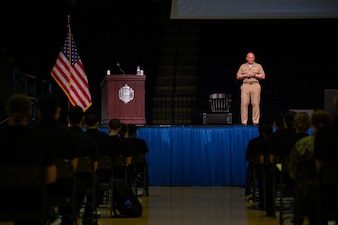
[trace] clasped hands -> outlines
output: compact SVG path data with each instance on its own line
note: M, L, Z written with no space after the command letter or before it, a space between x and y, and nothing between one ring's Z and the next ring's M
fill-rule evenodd
M256 77L255 73L251 72L250 72L246 74L246 78L255 78Z

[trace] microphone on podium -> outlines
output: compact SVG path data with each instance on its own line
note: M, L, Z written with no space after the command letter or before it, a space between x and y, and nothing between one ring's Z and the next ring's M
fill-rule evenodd
M120 67L120 63L117 63L116 65L122 73L124 76L125 74L124 70Z

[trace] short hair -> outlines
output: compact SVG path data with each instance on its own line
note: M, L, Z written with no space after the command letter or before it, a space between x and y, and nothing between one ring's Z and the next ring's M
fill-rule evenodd
M295 117L297 114L297 112L295 111L287 111L284 115L284 121L287 128L291 128L294 127L294 121Z
M108 124L108 125L110 129L115 130L121 127L121 123L119 119L115 118L111 118Z
M91 113L89 113L85 115L84 124L85 124L89 126L94 126L98 121L99 123L99 121L95 115Z
M295 128L297 132L306 133L310 127L310 116L305 112L299 112L295 115L294 122L294 128Z
M84 111L83 111L82 107L78 106L73 106L71 107L70 108L68 114L68 118L71 123L76 123L76 124L80 123L84 115Z
M284 117L284 113L282 112L278 112L280 113L275 114L273 121L277 128L282 128L284 127L284 123L283 119Z
M265 123L261 123L258 128L260 135L265 136L267 136L273 133L273 126L270 124Z
M122 137L124 137L128 131L128 127L126 123L122 123L121 121L120 125L121 123L121 128L119 132L119 135Z
M7 101L6 108L7 115L15 122L19 122L25 119L29 119L32 115L32 101L27 95L18 93L16 94L11 95Z
M61 103L59 99L56 95L52 93L48 93L38 98L36 107L40 110L39 111L42 117L53 117L55 114L58 108L61 107Z
M317 109L312 113L311 120L311 125L316 128L319 129L324 126L328 125L331 121L331 118L329 113L328 112L328 111L321 109Z
M129 135L136 135L136 134L138 127L134 124L128 124L128 127Z

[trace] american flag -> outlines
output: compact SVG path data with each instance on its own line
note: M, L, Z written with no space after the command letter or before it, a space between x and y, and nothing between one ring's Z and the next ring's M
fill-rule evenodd
M74 106L81 106L85 112L92 104L91 93L90 95L88 80L83 66L82 61L78 53L73 36L69 31L69 33L66 38L65 42L51 71L51 75L67 96L70 102ZM70 24L68 25L68 28L70 32ZM71 43L69 40L70 37Z

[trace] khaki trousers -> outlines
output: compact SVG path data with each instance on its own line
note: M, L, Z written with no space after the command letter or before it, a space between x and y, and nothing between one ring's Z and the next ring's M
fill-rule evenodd
M261 85L257 82L251 82L249 83L243 83L240 88L241 90L241 99L240 108L241 118L241 122L243 125L247 125L248 121L248 109L250 103L252 107L252 120L253 124L259 124L260 116L260 107L261 89Z

